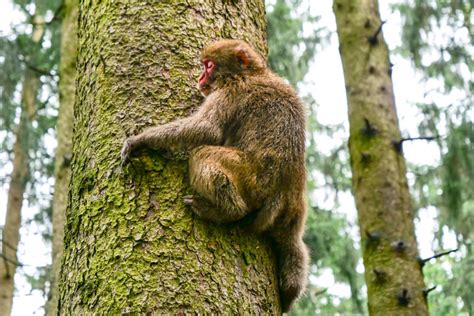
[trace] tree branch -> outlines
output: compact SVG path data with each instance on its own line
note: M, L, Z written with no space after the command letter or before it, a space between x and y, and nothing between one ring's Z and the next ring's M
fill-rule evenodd
M2 238L3 239L0 239L1 244L7 247L16 252L17 250L17 248L8 243ZM0 229L1 232L3 230L1 229Z
M392 143L395 148L397 151L397 152L401 153L402 151L403 142L408 141L413 141L422 140L431 141L437 139L441 138L440 137L439 135L436 135L432 136L427 136L411 137L403 138L397 141L398 140L393 140Z
M22 264L14 260L10 259L7 257L2 253L0 253L0 258L1 256L4 260L13 264L20 267L23 266Z
M456 248L451 250L439 253L427 258L419 258L419 260L418 260L421 266L424 266L426 262L430 261L431 260L439 258L443 256L448 255L453 252L455 252L459 250L459 248Z
M426 300L427 298L429 293L437 288L436 284L435 286L430 287L432 288L427 288L423 290L423 295Z
M405 141L409 141L422 140L431 141L437 139L441 138L440 137L439 135L434 135L436 136L424 136L414 137L402 138L400 141L400 143L403 143Z
M61 3L54 12L53 14L53 18L49 21L39 22L35 22L32 16L30 14L29 16L31 20L30 23L31 24L35 26L40 26L49 25L57 21L60 21L62 18L63 16L64 2L63 0Z
M40 73L38 74L47 76L51 77L54 77L55 75L55 74L45 69L42 69L30 63L25 60L22 60L22 61L27 67L35 72Z
M383 25L387 22L385 21L381 21L379 26L375 33L371 36L368 37L368 40L371 45L374 46L377 44L378 44L378 36L382 30Z

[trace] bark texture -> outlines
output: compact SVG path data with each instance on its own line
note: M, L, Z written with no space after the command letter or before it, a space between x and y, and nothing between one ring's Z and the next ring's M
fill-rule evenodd
M267 242L234 226L215 226L195 218L182 202L182 197L190 193L187 183L187 161L177 159L177 155L149 151L134 160L123 171L120 165L120 149L125 138L151 125L162 124L187 115L199 105L202 98L195 87L200 70L198 54L202 47L217 38L243 38L265 53L265 23L264 2L259 0L237 1L101 1L80 1L77 96L74 112L73 159L69 201L66 214L65 245L61 278L59 310L60 314L114 314L118 313L163 314L203 313L216 314L279 314L278 288L274 258Z
M395 106L388 49L381 33L381 21L376 0L335 0L334 5L349 107L350 137L349 145L353 178L353 190L358 211L366 282L368 289L368 307L371 315L424 315L428 313L426 301L423 294L424 284L421 267L417 259L418 253L414 230L413 216L406 176L406 167L400 144L401 138Z
M68 193L68 188L70 177L70 163L72 151L73 112L75 96L75 80L77 52L77 33L78 3L74 0L65 0L63 10L63 20L61 30L61 42L59 95L60 99L60 105L57 128L57 132L58 146L56 151L55 164L55 184L53 204L53 228L52 251L52 265L51 286L46 307L46 311L47 315L56 315L59 296L58 284L63 248L65 213L67 205Z
M31 128L31 123L36 114L36 102L39 89L39 79L37 73L26 67L24 74L22 85L21 104L21 110L20 119L15 132L15 141L13 149L13 168L8 189L7 206L6 216L1 238L0 277L0 311L6 315L10 315L13 303L14 287L14 276L18 265L17 256L17 248L20 240L21 214L26 186L29 176L29 171L28 166L29 160L28 151L29 131ZM33 16L34 25L31 40L34 45L38 45L41 41L44 33L43 20L41 16Z

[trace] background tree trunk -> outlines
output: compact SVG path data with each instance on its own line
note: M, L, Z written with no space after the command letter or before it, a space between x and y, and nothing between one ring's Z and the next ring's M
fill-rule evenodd
M22 84L21 107L20 119L15 132L15 141L13 149L13 167L8 192L6 217L2 233L0 267L0 311L6 315L10 315L12 307L14 290L14 277L18 263L17 256L17 250L20 238L21 218L21 212L23 204L25 190L29 175L28 166L29 161L28 150L29 133L31 123L36 114L36 104L39 87L39 81L38 74L26 66ZM33 31L31 37L32 45L40 45L44 33L43 18L39 16L33 16Z
M70 163L72 151L73 112L75 96L75 80L77 49L77 30L78 8L77 0L65 0L63 10L63 20L61 30L61 50L59 94L60 100L60 106L58 119L57 132L58 146L56 151L55 166L55 186L53 204L53 227L52 250L52 266L51 285L45 312L49 315L57 315L57 307L59 296L58 284L63 248L64 225L68 194L68 188L70 177Z
M10 315L13 301L14 287L14 277L18 263L17 258L17 248L19 243L21 223L21 212L23 204L23 197L26 187L28 175L28 157L27 148L24 147L30 122L27 114L24 110L23 105L19 123L16 128L16 137L13 149L13 168L10 180L7 202L7 209L4 227L2 233L2 245L1 252L2 256L0 264L0 309L6 315ZM31 75L35 75L29 70L30 75L24 79L23 83L24 87L35 88L28 82L32 81Z
M368 301L370 315L424 315L428 314L426 301L423 294L424 284L421 268L417 258L418 254L414 230L413 216L406 176L406 168L401 149L401 139L396 112L390 73L391 67L388 56L388 50L381 33L381 22L378 10L378 3L374 0L336 0L334 4L349 107L350 135L349 145L353 178L353 187L358 211L366 281L368 289Z
M74 126L71 189L66 216L65 245L59 308L62 314L116 313L121 312L175 314L189 312L220 314L279 314L278 287L274 258L267 242L231 226L215 226L195 218L182 202L182 196L190 193L186 177L187 163L174 155L149 152L135 160L123 171L120 166L120 149L125 138L151 125L162 124L187 115L203 100L195 86L200 71L199 54L202 47L215 39L232 37L245 39L265 53L265 21L264 2L256 0L240 1L191 1L164 2L119 1L109 2L81 1L79 15L78 79Z

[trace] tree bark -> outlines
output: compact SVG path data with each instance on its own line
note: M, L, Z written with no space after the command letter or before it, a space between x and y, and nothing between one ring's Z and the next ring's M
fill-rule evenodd
M60 78L59 89L60 106L58 119L57 132L58 146L56 151L55 166L55 184L53 204L52 268L51 283L46 310L47 315L57 315L57 306L59 298L59 292L58 285L63 247L65 213L67 205L68 191L71 170L70 165L72 150L73 112L75 96L75 81L77 50L77 30L78 8L77 0L65 0L63 10L63 20L61 30Z
M14 287L14 278L17 266L19 265L17 258L17 250L20 238L21 218L21 214L26 186L29 176L29 171L28 164L29 160L28 151L29 131L31 128L31 123L36 114L36 102L40 83L37 73L27 67L24 71L22 86L20 119L15 132L15 142L13 148L13 168L8 191L6 216L1 238L0 277L0 311L6 315L10 315L13 303ZM33 17L34 24L31 39L33 45L38 45L42 40L44 32L43 18L37 15Z
M216 38L243 38L266 54L264 2L258 0L236 1L199 1L195 0L166 2L116 1L84 1L80 3L79 20L78 74L73 143L72 175L66 219L64 256L61 277L59 310L60 314L113 314L117 313L162 314L204 313L215 314L276 314L280 312L275 262L268 241L242 231L236 226L216 226L196 218L182 203L182 197L190 192L186 178L187 163L174 154L149 151L134 160L125 169L121 169L120 150L125 138L153 125L162 124L187 115L203 100L195 86L200 71L199 50Z
M421 267L417 259L418 254L413 221L413 212L406 177L406 167L401 148L401 138L395 106L388 49L380 31L382 26L376 0L336 0L334 4L341 55L344 70L349 108L350 134L349 146L353 176L352 183L358 211L365 275L368 291L368 307L371 315L428 315L427 303L423 295L424 283Z

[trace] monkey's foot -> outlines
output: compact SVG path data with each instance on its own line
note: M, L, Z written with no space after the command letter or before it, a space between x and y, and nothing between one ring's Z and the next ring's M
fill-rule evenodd
M122 166L126 165L128 163L139 145L138 141L137 140L137 136L131 136L125 140L120 155L121 153Z
M183 197L183 200L184 204L190 206L194 209L203 209L211 207L210 203L208 201L201 197L197 195L187 195Z
M132 147L131 143L130 138L125 140L122 148L121 153L122 166L126 165L130 160L130 158L132 151Z
M215 207L209 202L204 198L201 197L197 195L188 195L183 197L183 201L185 205L190 206L194 213L198 215L199 217L210 220L214 220L215 214Z
M194 202L194 195L187 195L183 197L183 201L185 205L187 205L191 206Z

